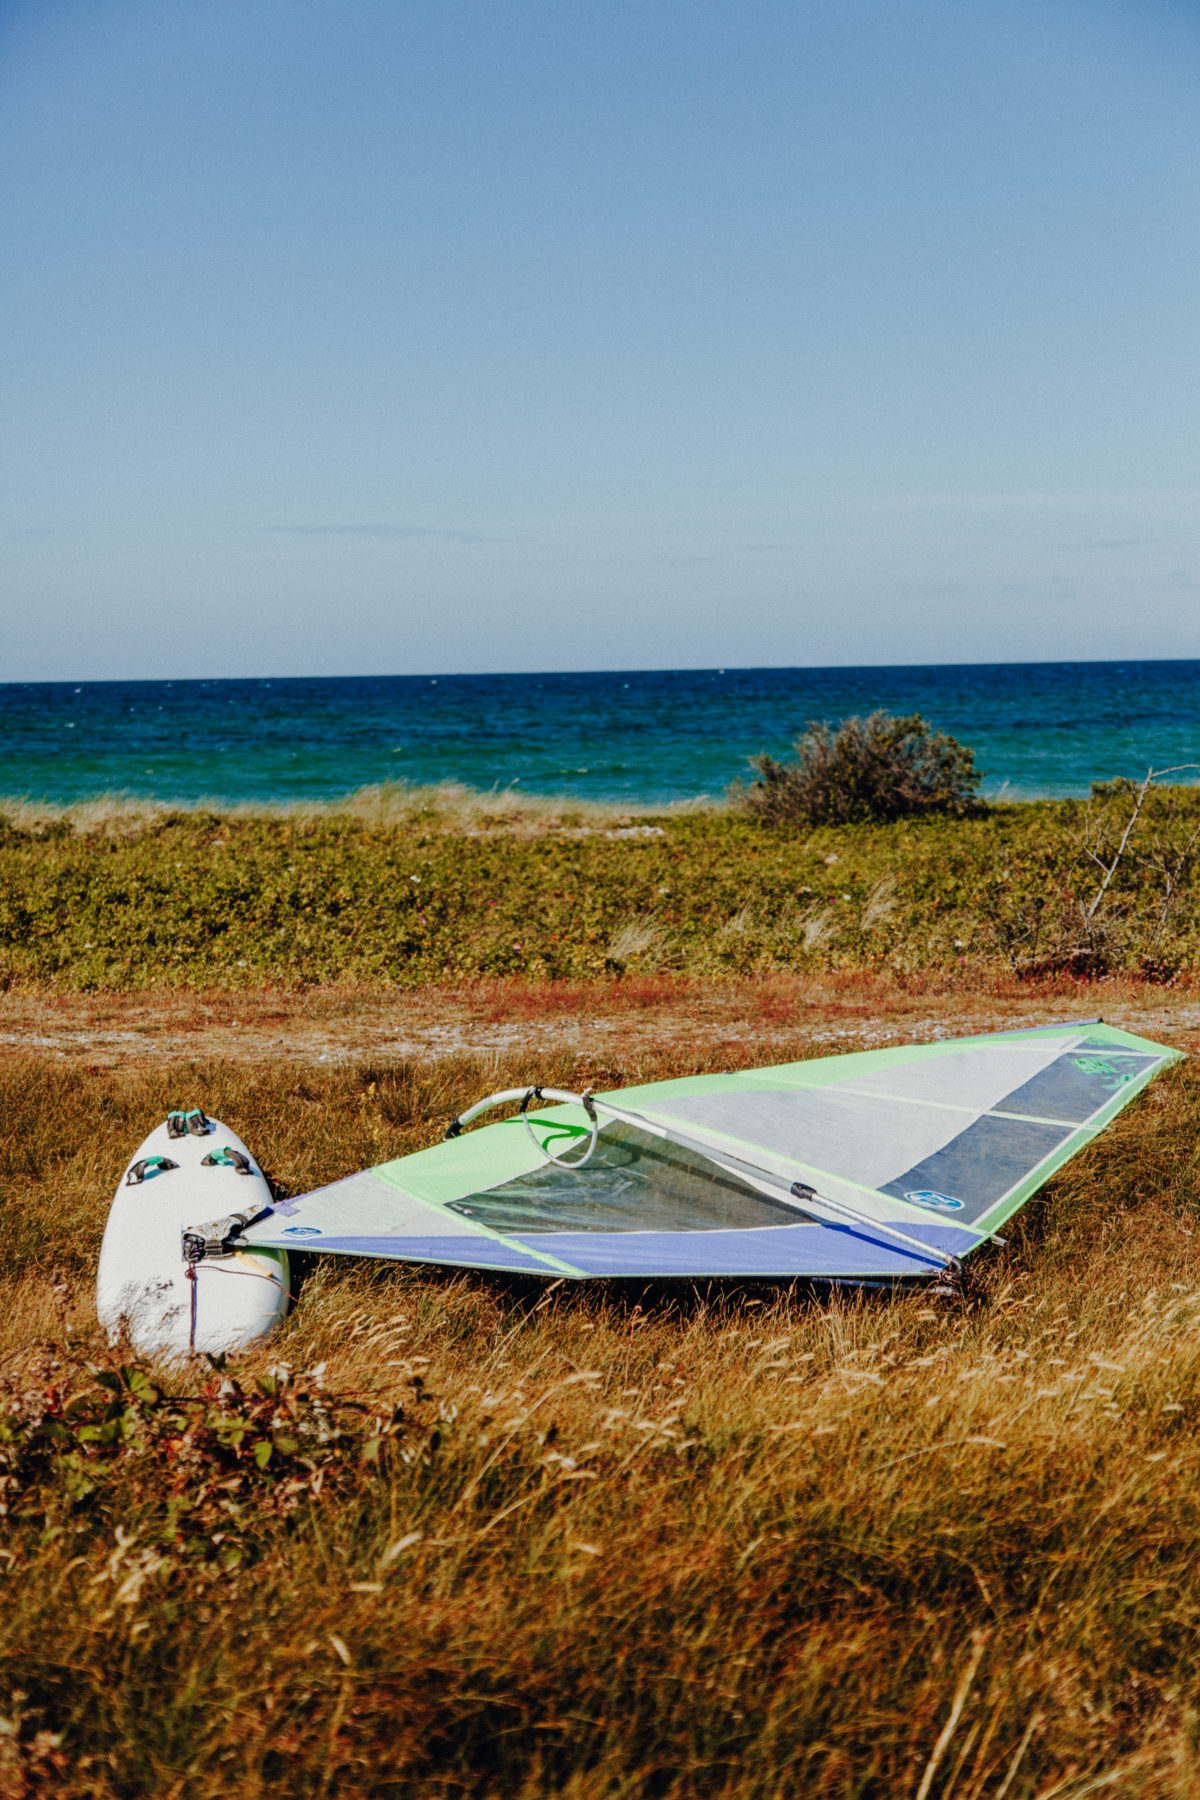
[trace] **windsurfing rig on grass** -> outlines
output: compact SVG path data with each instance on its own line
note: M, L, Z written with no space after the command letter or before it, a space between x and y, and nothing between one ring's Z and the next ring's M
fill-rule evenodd
M1062 1165L1092 1140L1179 1053L1094 1019L653 1083L600 1094L533 1085L488 1095L452 1122L445 1140L274 1206L237 1232L238 1248L312 1251L468 1269L514 1271L565 1280L736 1277L877 1286L959 1289L964 1264ZM508 1118L465 1128L506 1101L518 1109Z

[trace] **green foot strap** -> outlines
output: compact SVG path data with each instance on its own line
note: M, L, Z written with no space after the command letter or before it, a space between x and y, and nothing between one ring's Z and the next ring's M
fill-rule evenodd
M202 1159L201 1167L212 1167L216 1166L233 1168L239 1175L249 1175L254 1172L246 1154L227 1146L212 1151Z

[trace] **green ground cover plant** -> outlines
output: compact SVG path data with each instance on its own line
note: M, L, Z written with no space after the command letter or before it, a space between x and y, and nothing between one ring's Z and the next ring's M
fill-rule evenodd
M76 989L290 985L344 980L415 985L461 978L525 976L542 982L657 970L716 978L790 967L916 971L979 967L1042 974L1062 969L1090 975L1125 970L1165 980L1195 965L1200 944L1200 892L1195 881L1200 789L1152 787L1123 845L1139 793L1132 783L1097 788L1092 800L994 806L979 816L914 818L795 831L718 808L618 822L572 823L559 812L534 829L529 817L465 826L463 807L262 815L194 811L126 817L0 815L0 979Z
M908 1297L815 1294L782 1286L566 1287L316 1261L303 1268L300 1306L272 1345L220 1368L150 1369L99 1343L89 1302L102 1220L130 1148L165 1107L197 1097L244 1133L280 1191L296 1191L438 1137L449 1117L484 1089L537 1076L569 1086L696 1072L684 1054L664 1050L607 1071L562 1056L305 1068L218 1063L114 1075L15 1061L0 1066L0 1755L0 1794L110 1799L349 1795L779 1800L798 1794L849 1800L1080 1800L1087 1794L1182 1800L1200 1786L1200 1269L1198 1254L1200 1075L1186 1062L1162 1077L1034 1202L980 1262L980 1298L963 1310Z

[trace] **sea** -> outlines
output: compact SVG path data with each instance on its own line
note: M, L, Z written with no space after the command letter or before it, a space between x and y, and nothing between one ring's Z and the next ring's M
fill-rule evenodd
M752 776L750 758L761 752L785 759L805 724L872 712L918 713L974 750L985 798L1087 795L1092 782L1200 761L1200 660L885 667L771 668L0 684L0 797L66 804L113 794L183 803L270 803L335 799L372 784L459 782L475 789L560 794L637 806L725 795L731 783Z

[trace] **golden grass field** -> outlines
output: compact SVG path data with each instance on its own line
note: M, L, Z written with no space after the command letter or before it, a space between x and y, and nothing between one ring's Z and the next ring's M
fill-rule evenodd
M1002 966L904 971L803 965L751 976L655 972L550 985L491 977L406 990L385 984L73 987L53 979L14 978L0 1005L0 1797L463 1796L891 1800L1076 1800L1093 1793L1147 1800L1200 1794L1200 1212L1200 1081L1188 1059L1159 1080L982 1254L970 1304L747 1283L567 1286L315 1260L296 1271L300 1302L277 1340L221 1370L142 1371L98 1340L92 1300L96 1253L111 1194L132 1147L169 1105L199 1102L245 1136L279 1193L299 1191L437 1139L451 1116L488 1088L529 1080L606 1085L1053 1017L1105 1016L1190 1050L1198 1030L1191 980L1018 978Z

